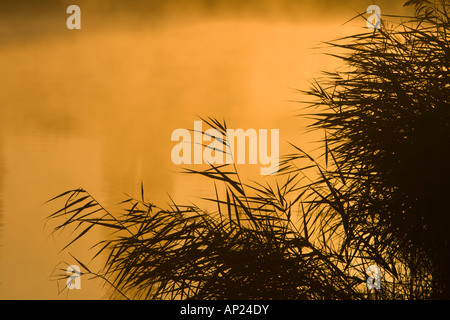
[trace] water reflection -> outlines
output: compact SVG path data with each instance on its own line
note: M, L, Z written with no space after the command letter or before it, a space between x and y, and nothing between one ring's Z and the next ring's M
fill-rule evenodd
M4 77L1 81L2 121L5 142L3 160L8 171L3 183L5 233L2 238L2 272L4 279L0 292L2 298L56 298L55 285L46 278L60 259L71 259L57 254L64 239L46 239L49 229L43 230L41 221L50 211L51 207L40 205L49 198L65 190L82 186L115 211L115 204L124 198L124 192L137 195L140 182L144 182L148 198L161 203L168 201L167 194L185 202L197 196L203 196L213 190L196 178L181 176L174 173L182 169L171 164L170 155L173 144L170 140L171 132L177 128L191 128L198 115L223 118L234 128L281 128L281 154L286 146L284 140L297 140L302 130L302 122L289 117L298 106L286 100L294 98L293 87L300 87L315 71L314 65L323 65L325 57L308 54L307 48L313 46L315 39L308 33L308 27L293 24L267 25L261 22L207 21L186 26L182 29L168 26L157 30L121 30L114 33L91 33L67 40L43 39L38 43L2 49L2 57L15 62L1 67ZM70 292L69 298L103 297L102 290L84 288ZM86 252L75 249L71 253L84 257ZM314 28L324 36L329 30ZM36 266L30 271L30 263Z
M252 18L236 20L228 18L218 19L205 18L182 24L165 22L157 26L153 24L128 27L124 25L114 30L87 28L87 32L72 33L62 30L34 38L25 36L0 47L1 60L9 62L0 64L0 128L0 216L1 228L0 275L0 298L40 299L68 298L56 294L56 285L47 279L53 267L62 260L71 258L57 253L65 239L48 237L49 229L43 229L42 219L51 212L52 206L40 206L49 198L70 188L84 187L109 208L124 198L123 192L138 195L140 182L144 182L149 199L163 203L168 200L167 194L186 202L196 196L205 196L212 190L199 180L176 174L181 169L170 162L170 151L174 144L170 140L171 132L177 128L191 128L198 115L215 117L226 120L232 128L281 128L280 155L287 151L287 141L302 143L320 138L304 135L305 121L292 116L299 106L287 100L300 98L292 88L306 88L308 79L319 75L320 69L332 69L335 61L310 50L319 40L329 40L353 30L354 25L337 28L342 20L315 23L292 21L267 21ZM95 282L84 281L82 290L70 292L69 298L103 298L105 291ZM72 252L79 257L85 255L83 244ZM51 20L49 29L58 24ZM103 235L94 234L92 240Z

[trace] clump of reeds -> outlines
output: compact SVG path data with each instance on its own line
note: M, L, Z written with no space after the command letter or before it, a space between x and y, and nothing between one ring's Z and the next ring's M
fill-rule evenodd
M82 189L68 191L53 199L67 198L64 207L49 217L65 220L53 230L74 226L81 229L68 246L84 235L93 227L103 227L113 231L114 238L97 243L95 257L106 251L105 269L93 273L84 262L77 260L86 272L107 280L118 293L115 297L159 299L356 299L364 296L358 285L364 282L364 276L349 275L348 271L339 267L336 257L331 254L328 236L322 223L308 206L300 201L298 173L288 177L283 183L274 185L243 185L234 165L225 165L200 172L188 171L192 173L201 174L225 187L222 195L216 190L216 197L208 200L216 204L216 211L208 212L195 205L182 205L174 203L164 209L145 201L143 186L141 199L129 198L121 203L127 207L122 214L111 214L86 191ZM225 133L227 127L210 118L209 124ZM324 242L320 245L313 241L319 233Z
M416 14L394 28L386 25L374 34L363 33L335 41L329 45L348 50L349 54L337 56L350 67L346 72L328 74L329 82L316 83L312 90L305 93L317 98L311 107L316 107L314 129L326 129L324 158L334 163L326 172L326 183L332 182L335 190L321 195L325 199L340 198L341 205L338 210L324 202L326 214L340 217L352 232L346 235L349 243L361 246L361 241L372 243L373 251L370 255L383 255L387 261L399 260L408 271L409 281L415 283L406 297L450 297L450 279L447 272L450 266L450 217L446 202L450 192L450 169L448 165L450 158L450 61L448 1L408 1L407 4L416 4Z
M448 297L450 285L448 276L450 219L446 203L449 193L450 170L448 166L450 140L448 10L448 2L407 1L417 6L416 14L394 28L384 24L381 29L351 36L329 44L349 51L338 56L350 67L343 73L327 73L329 82L316 83L306 94L314 98L311 104L316 122L311 126L311 130L326 130L323 157L315 160L296 146L294 153L284 159L278 182L274 185L242 182L234 165L212 166L206 171L187 170L191 174L200 174L215 183L216 197L207 200L217 205L215 210L207 211L196 205L183 205L175 203L162 208L144 200L143 191L141 199L129 198L121 204L126 207L122 214L110 213L82 188L68 191L51 200L67 198L63 208L51 215L51 219L64 219L54 230L73 226L80 230L69 245L82 237L94 227L102 227L114 232L112 238L96 244L95 257L104 253L106 257L104 268L95 272L79 261L86 272L105 279L118 293L114 297L165 299L409 299L437 297ZM367 267L374 264L382 269L382 289L369 292L366 287ZM222 132L226 131L225 124L210 118L206 123ZM305 183L308 170L314 170L318 178ZM295 164L300 159L309 161L311 165L300 167Z

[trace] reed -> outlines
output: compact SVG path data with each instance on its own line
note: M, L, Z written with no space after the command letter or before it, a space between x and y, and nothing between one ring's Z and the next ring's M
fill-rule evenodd
M53 232L72 226L77 232L66 248L96 227L105 228L111 232L111 238L95 244L94 258L104 254L106 262L101 270L91 271L83 261L76 260L87 272L105 280L115 289L112 298L149 299L424 299L449 297L449 253L450 217L445 201L449 198L450 112L448 1L408 1L405 5L414 5L417 13L392 27L385 21L381 29L354 35L328 43L331 48L343 49L346 53L334 54L348 66L345 72L327 72L325 80L314 82L312 88L302 92L308 98L306 109L314 121L309 129L324 131L323 154L316 160L293 144L293 153L284 157L277 182L272 184L243 183L234 164L214 166L202 171L186 170L186 174L199 174L215 184L215 197L204 199L214 204L216 209L208 211L195 204L183 205L175 202L163 207L144 201L144 187L140 199L130 197L122 202L123 212L112 214L84 189L68 190L50 201L64 200L62 208L50 215L48 219L59 221ZM382 271L381 289L369 291L366 286L368 265L378 265ZM225 132L226 124L213 118L201 119L214 129Z

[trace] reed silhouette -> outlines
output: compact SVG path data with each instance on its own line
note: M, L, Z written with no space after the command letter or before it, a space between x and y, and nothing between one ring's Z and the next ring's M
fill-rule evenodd
M450 155L449 60L449 1L407 1L416 6L416 16L393 29L385 27L372 35L360 34L331 44L351 51L351 55L341 57L351 68L349 72L329 74L330 83L317 83L313 90L306 93L319 99L314 107L325 107L315 115L316 120L312 129L326 129L325 157L330 156L335 163L334 169L326 171L328 180L335 182L334 190L323 195L324 199L335 198L340 200L340 211L328 206L327 213L333 216L340 215L350 231L346 233L347 242L373 241L374 251L367 254L386 254L385 260L400 259L409 271L415 294L410 293L412 298L425 287L430 287L432 297L450 298L450 285L448 273L450 262L449 238L450 234L450 215L445 200L450 194L449 184L450 170L447 164Z
M124 214L112 214L84 189L69 190L50 200L66 199L62 208L48 217L59 221L53 232L72 226L79 231L64 249L96 227L107 228L114 236L96 244L94 257L105 255L104 269L91 271L86 263L75 258L87 274L104 279L114 289L111 298L148 299L411 299L450 298L449 251L450 218L446 203L449 196L450 115L449 96L449 2L443 1L408 1L405 5L415 5L415 16L402 18L402 22L390 25L385 15L381 29L354 35L328 43L331 52L333 46L346 53L333 54L346 63L345 72L327 72L325 80L315 82L310 90L304 91L309 115L315 120L309 129L324 131L323 154L316 160L293 144L293 153L284 157L277 182L273 184L243 183L234 165L212 166L204 171L186 170L186 174L198 174L214 182L216 197L206 200L215 204L216 210L206 211L196 204L185 205L174 203L163 208L144 200L144 187L140 199L130 198L123 201ZM381 290L368 290L366 268L375 264L382 269ZM227 123L210 118L201 120L225 134ZM228 153L227 141L222 141Z

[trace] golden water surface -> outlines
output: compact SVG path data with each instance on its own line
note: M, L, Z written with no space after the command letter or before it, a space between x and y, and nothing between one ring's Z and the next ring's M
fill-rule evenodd
M178 10L173 14L147 14L145 5L137 10L111 8L103 10L104 1L80 2L82 17L82 30L67 30L65 23L68 16L64 9L71 3L62 1L44 8L26 7L31 1L17 1L1 6L0 87L0 299L99 299L107 297L100 281L82 278L82 288L58 295L65 283L52 281L50 275L59 263L75 264L68 252L59 252L69 235L50 236L53 225L44 226L45 217L58 208L58 204L43 204L50 198L68 189L83 187L109 208L116 210L115 204L125 198L124 192L138 197L141 180L144 184L147 198L163 206L169 200L168 195L178 201L187 202L211 192L211 184L198 178L177 173L182 169L171 162L170 153L175 143L170 140L171 132L178 128L191 129L198 116L224 118L230 128L280 129L280 155L290 151L288 141L307 148L310 141L322 137L305 134L306 120L296 117L300 104L290 101L304 98L294 89L307 89L312 78L320 76L320 70L333 70L339 65L337 60L323 55L324 51L312 49L321 42L364 30L365 19L357 19L343 26L344 22L366 9L355 1L348 5L333 6L333 14L327 14L326 0L316 7L309 0L307 9L290 5L287 10L280 6L256 10L257 2L251 2L258 14L252 15L252 9L223 9L224 14ZM94 233L69 251L77 257L89 256L85 249L104 235Z

